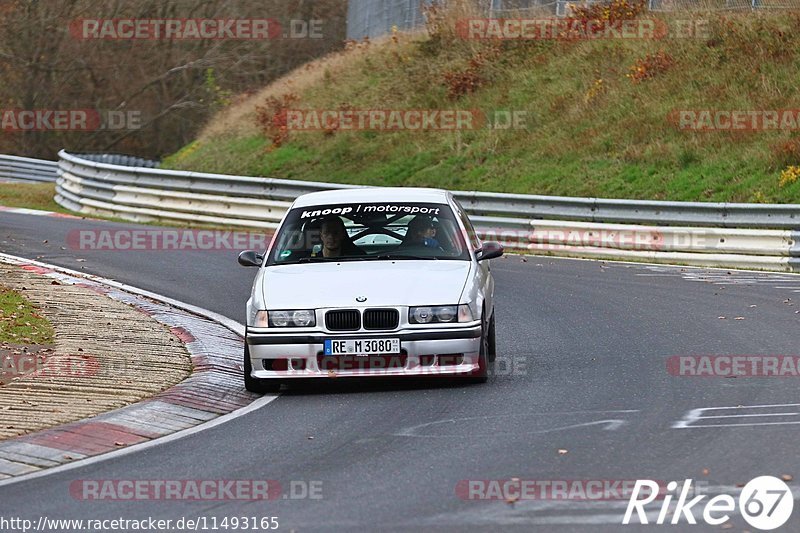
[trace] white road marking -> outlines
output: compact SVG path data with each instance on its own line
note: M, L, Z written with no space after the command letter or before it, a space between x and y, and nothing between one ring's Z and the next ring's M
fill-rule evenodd
M671 428L676 429L709 428L728 427L762 426L771 425L793 425L800 424L800 421L762 422L745 422L733 424L695 424L695 422L711 419L734 418L741 418L739 419L776 416L798 416L800 413L791 411L774 413L740 413L729 415L704 415L708 412L732 410L761 409L765 410L792 407L800 407L800 404L792 403L794 404L772 404L749 406L721 407L700 408L691 410L685 415L683 419L673 423Z
M711 419L734 418L757 417L779 416L796 415L800 414L800 413L793 412L791 413L775 413L753 414L731 415L717 415L701 417L704 419Z
M421 424L405 428L393 434L395 436L431 438L464 438L459 434L421 434L420 430L438 425L464 423L472 421L491 420L510 417L519 418L557 416L561 418L571 415L603 414L614 413L637 413L639 410L610 410L608 411L581 411L500 415L492 415L476 417L468 417L440 420ZM586 422L582 422L544 429L527 431L526 434L542 434L571 429L600 425L605 426L601 429L608 431L614 431L628 423L624 419L603 419ZM491 436L504 434L493 431L488 434L480 434L470 429L470 435L477 436Z

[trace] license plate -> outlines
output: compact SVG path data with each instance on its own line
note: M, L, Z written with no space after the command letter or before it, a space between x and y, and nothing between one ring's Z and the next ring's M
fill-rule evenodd
M329 339L324 340L324 355L328 356L335 355L361 355L366 356L371 355L400 354L400 342L399 338L389 338L387 339L343 339L341 340Z

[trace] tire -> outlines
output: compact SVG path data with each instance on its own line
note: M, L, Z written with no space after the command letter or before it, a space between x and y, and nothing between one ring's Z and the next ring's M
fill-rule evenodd
M244 376L244 382L246 390L252 392L261 394L279 392L282 383L281 380L275 379L270 379L268 380L255 378L251 377L252 367L249 350L249 346L245 343L243 368Z
M490 321L488 325L484 320L482 326L481 343L479 355L479 367L471 376L470 381L474 383L486 383L488 380L490 367L493 361L493 358L490 359L490 351L493 351L492 340L494 336L493 329L493 321Z
M495 317L493 312L492 317L490 323L488 337L489 335L488 352L488 363L494 363L497 355L496 350L496 338Z

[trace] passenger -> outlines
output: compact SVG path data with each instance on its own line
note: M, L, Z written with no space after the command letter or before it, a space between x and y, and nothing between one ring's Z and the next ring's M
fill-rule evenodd
M436 239L437 231L437 227L432 221L431 224L425 231L423 235L423 241L425 246L435 248L441 248L441 243Z
M441 246L436 238L436 228L430 216L418 215L409 222L407 233L400 247L423 247L441 250Z

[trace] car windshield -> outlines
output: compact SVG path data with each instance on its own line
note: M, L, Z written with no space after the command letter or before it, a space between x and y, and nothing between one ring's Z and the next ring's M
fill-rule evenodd
M469 253L453 212L448 204L422 203L382 202L326 205L295 208L290 211L275 240L267 261L267 266L309 262L390 260L469 260Z

